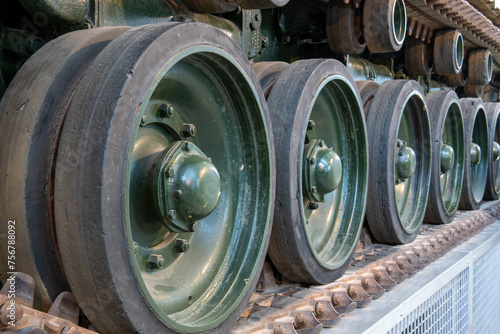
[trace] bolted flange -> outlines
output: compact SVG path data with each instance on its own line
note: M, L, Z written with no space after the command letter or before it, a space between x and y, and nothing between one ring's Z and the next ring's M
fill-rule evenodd
M454 165L455 156L453 148L450 145L444 144L441 146L440 157L440 164L441 172L445 173L446 172L451 169Z
M406 179L410 177L414 174L416 166L416 157L415 153L411 147L404 145L400 146L398 141L398 147L396 161L396 167L397 175L398 179Z
M481 160L481 150L480 146L475 143L471 143L471 147L470 156L471 166L473 167L479 164Z
M163 224L172 231L179 233L196 231L199 221L207 216L216 208L221 192L221 180L217 169L210 159L193 143L186 141L177 141L160 154L158 162L153 170L155 183L154 187L156 202Z
M342 178L342 163L340 158L334 150L326 146L323 140L314 139L309 144L305 145L303 169L303 177L305 185L304 193L312 202L325 202L325 195L337 189L341 182Z
M499 159L500 155L500 145L495 141L493 141L492 150L492 159L493 161L497 161Z

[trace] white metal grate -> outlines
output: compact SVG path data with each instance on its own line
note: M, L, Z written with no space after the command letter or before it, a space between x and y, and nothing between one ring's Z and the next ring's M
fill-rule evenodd
M469 268L466 268L450 281L410 313L388 332L388 334L412 334L435 333L451 333L462 334L469 333L468 327L469 275Z
M500 282L499 278L500 274L500 245L496 245L489 252L484 254L473 263L473 290L472 313L472 333L478 334L491 333L497 333L500 329L500 319L499 315L500 307Z

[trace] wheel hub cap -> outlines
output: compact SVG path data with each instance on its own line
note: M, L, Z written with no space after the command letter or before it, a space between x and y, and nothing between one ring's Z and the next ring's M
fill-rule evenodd
M178 233L196 231L198 221L206 217L216 208L221 192L221 182L219 172L211 160L193 143L186 141L176 141L160 155L160 162L156 170L157 176L157 199L164 225L171 230Z
M475 166L479 164L481 160L481 150L478 144L472 143L471 146L470 158L471 162L471 166Z
M499 159L500 155L500 145L496 142L495 141L493 142L492 153L493 161L497 161Z
M441 161L441 171L444 173L451 169L454 165L455 155L453 148L450 145L444 144L441 147L440 157Z
M340 157L333 149L326 147L326 146L323 140L314 140L307 144L305 150L304 172L307 196L314 201L324 201L324 196L338 188L341 182L342 176L342 163Z
M406 179L410 177L414 174L416 166L416 157L415 153L412 148L408 146L404 146L399 149L397 157L397 172L399 178Z

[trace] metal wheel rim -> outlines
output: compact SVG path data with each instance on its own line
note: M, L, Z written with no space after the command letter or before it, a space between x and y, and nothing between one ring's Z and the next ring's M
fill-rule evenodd
M335 269L343 265L356 245L357 238L361 227L363 214L356 216L355 211L364 210L366 201L367 159L359 158L359 154L367 154L366 139L358 129L365 129L362 110L359 100L355 93L354 87L343 76L333 76L322 84L312 102L309 120L314 120L316 125L315 129L305 132L304 145L314 139L323 139L327 147L331 147L341 158L343 167L348 165L350 169L342 168L342 181L338 188L325 196L325 202L320 204L316 210L309 209L310 200L302 194L302 211L304 226L311 251L320 265L328 269ZM301 167L301 189L305 189ZM352 141L342 143L342 138L350 138ZM305 162L301 158L300 165Z
M143 294L160 318L172 327L182 331L195 332L211 329L222 323L237 306L249 288L248 283L256 274L261 255L267 244L266 239L271 213L272 181L272 160L263 108L251 80L236 60L223 50L212 46L200 45L185 50L169 60L148 89L138 114L135 131L128 155L125 201L126 225L131 262ZM157 221L149 221L154 214L153 207L141 211L140 205L149 205L141 198L144 194L142 176L146 167L144 157L160 152L173 142L183 139L194 144L212 159L221 175L221 193L218 205L210 215L200 221L196 232L175 233L167 229ZM197 136L187 138L179 130L179 118L181 123L197 123ZM177 116L158 119L158 109L163 103L173 106ZM152 253L164 256L163 268L153 270L148 262ZM188 240L189 250L180 253L175 246L175 240ZM175 275L181 271L190 283L182 284L183 278ZM193 281L192 277L203 277ZM223 279L227 284L220 284Z
M498 194L500 193L500 159L494 160L492 158L492 173L493 185L495 193ZM500 117L497 117L493 134L493 142L500 143ZM489 149L493 150L493 147Z
M395 39L398 44L402 44L404 40L406 35L407 21L406 8L403 0L396 0L394 4L392 14L393 12L393 22L392 29Z
M472 195L475 202L478 203L482 200L484 194L487 176L488 158L488 141L487 120L485 111L482 107L478 109L474 121L472 136L472 143L476 143L481 149L480 163L471 167L471 185Z
M464 58L464 44L462 35L459 31L456 38L455 58L455 64L457 69L460 70L463 64Z
M445 212L449 215L456 211L460 198L463 179L463 165L458 162L463 161L464 149L463 134L463 124L459 104L453 100L448 107L445 121L441 138L441 144L445 144L450 146L453 148L455 155L455 164L451 169L443 173L440 170L440 184L441 198ZM441 158L439 154L439 167L441 164Z
M420 122L419 117L419 110L423 109L425 105L423 98L420 94L415 92L406 99L403 110L398 123L397 135L397 139L394 145L394 163L396 167L398 150L397 148L398 140L402 140L415 152L417 164L413 175L406 179L402 183L398 183L397 169L395 166L394 181L394 186L396 207L401 224L404 230L409 234L415 233L418 229L425 213L425 203L419 203L419 201L428 191L429 185L424 178L426 166L421 160L425 144L421 144L425 139L424 131L423 127L416 128Z

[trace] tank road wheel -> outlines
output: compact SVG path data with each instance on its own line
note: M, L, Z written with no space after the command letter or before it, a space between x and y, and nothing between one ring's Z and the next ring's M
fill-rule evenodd
M465 144L464 148L465 156L464 178L459 208L466 210L478 210L485 192L488 168L488 126L486 113L481 99L473 98L461 98L460 102L462 109L464 124L464 128Z
M53 202L54 170L57 148L61 129L72 93L93 60L110 41L129 28L100 28L69 33L47 44L34 55L20 70L10 85L0 105L0 138L2 145L0 156L0 185L0 216L3 235L7 235L7 222L15 219L16 243L23 246L16 249L18 261L15 268L9 268L5 257L0 258L2 280L6 280L6 272L21 271L33 277L36 288L35 307L47 311L59 293L69 289L60 261L57 243L55 239ZM0 253L7 254L7 241L0 243Z
M271 260L283 276L292 281L318 284L330 282L342 275L352 258L362 226L367 189L367 146L364 121L358 94L354 81L345 66L335 60L300 60L289 65L278 78L267 100L271 115L276 147L277 175L276 206L269 252Z
M464 57L464 43L462 35L459 30L453 29L451 30L441 30L436 33L433 50L434 60L434 68L439 75L458 74L462 68Z
M375 95L377 91L380 86L377 82L370 80L364 80L360 81L356 81L356 84L358 88L363 108L365 117L366 119L367 114L372 102Z
M277 62L260 62L253 65L254 70L258 78L265 97L266 98L269 96L270 92L276 81L279 75L289 64L285 62L275 61Z
M433 67L432 50L431 44L416 38L412 37L406 39L405 50L405 67L408 75L413 76L417 76L430 75L432 71Z
M375 53L379 53L396 52L400 50L405 39L407 23L406 8L403 0L365 0L363 11L363 30L367 46L370 52Z
M110 44L98 57L75 92L62 135L56 172L56 222L62 257L69 283L84 312L100 331L112 333L166 333L227 332L240 315L256 285L267 249L274 198L274 155L271 137L266 125L270 122L264 98L251 65L238 47L220 30L198 23L145 25L125 33Z
M424 95L420 86L415 81L398 80L386 82L380 86L371 104L367 119L368 136L370 144L370 167L367 210L366 216L371 231L378 241L391 244L403 244L408 243L415 239L423 220L427 201L431 171L431 157L430 128Z
M475 86L483 86L488 84L491 80L493 72L493 62L491 52L487 49L475 49L470 52L468 62L469 74L468 78L470 85Z
M484 198L488 200L497 200L500 196L500 144L500 103L484 103L488 119L489 144L488 161L488 168L486 188Z
M336 0L330 0L328 6L326 17L326 31L330 49L335 52L347 54L360 54L365 50L366 46L361 25L361 10L355 8L354 0L347 4Z
M424 221L429 223L442 224L451 223L459 204L463 180L464 168L464 133L462 115L459 99L455 92L449 91L434 91L429 93L426 98L430 116L430 121L433 126L431 129L432 135L432 153L433 151L431 179L428 203Z

